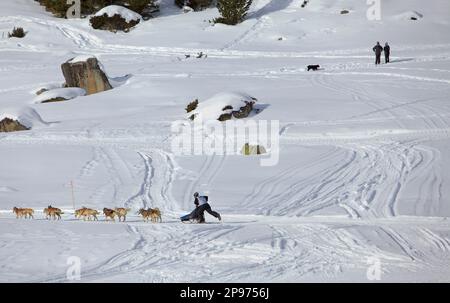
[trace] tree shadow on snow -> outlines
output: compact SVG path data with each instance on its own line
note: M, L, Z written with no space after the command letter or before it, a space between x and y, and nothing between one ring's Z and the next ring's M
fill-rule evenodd
M269 2L261 8L254 12L249 14L248 19L257 19L265 15L266 15L279 11L286 9L293 1L294 0L272 0Z

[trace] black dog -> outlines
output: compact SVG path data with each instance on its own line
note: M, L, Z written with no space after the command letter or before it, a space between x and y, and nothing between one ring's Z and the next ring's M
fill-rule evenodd
M320 65L308 65L307 68L308 71L313 70L313 71L317 71L320 67Z

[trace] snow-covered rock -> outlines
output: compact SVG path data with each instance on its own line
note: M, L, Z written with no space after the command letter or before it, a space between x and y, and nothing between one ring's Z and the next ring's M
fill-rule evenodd
M36 103L45 103L50 102L63 101L73 99L77 97L86 95L86 91L84 89L75 87L70 87L68 88L60 88L47 91L46 91L42 93L34 99L35 104Z
M36 126L43 125L48 125L48 123L43 120L37 112L37 111L30 107L25 107L21 108L15 108L3 109L0 113L0 122L7 121L11 120L17 122L26 129L30 129ZM20 129L23 130L25 129Z
M204 120L220 120L222 121L231 119L232 117L237 118L244 118L248 116L252 109L257 99L245 93L233 92L221 92L204 101L199 103L196 109L188 113L188 118L193 119L200 117Z
M116 5L111 5L105 7L97 12L94 16L103 16L105 13L108 17L112 17L115 15L119 15L123 18L124 18L126 22L129 22L133 20L137 21L142 19L141 15L133 11L122 6Z
M119 31L129 32L129 30L138 24L143 19L141 15L124 7L115 5L111 5L104 8L97 12L94 16L90 18L90 23L93 29L104 30L110 31L115 33Z

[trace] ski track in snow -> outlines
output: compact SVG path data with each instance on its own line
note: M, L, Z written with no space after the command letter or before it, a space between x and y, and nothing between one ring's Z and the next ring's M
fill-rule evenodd
M171 195L171 185L175 178L175 164L172 156L167 153L160 150L153 150L149 152L138 152L144 164L143 181L138 193L129 198L125 203L125 207L130 207L136 210L140 208L157 207L164 212L164 211L169 212L179 211L178 206Z
M350 217L371 216L395 216L397 211L396 204L403 185L411 174L423 176L428 169L431 173L433 192L439 192L441 185L440 177L436 174L436 170L429 170L430 166L439 163L439 156L435 150L422 145L418 146L422 140L413 140L390 141L387 137L378 144L371 142L354 143L351 139L347 144L333 138L318 140L315 144L331 145L347 150L353 154L351 160L329 174L328 170L319 174L320 179L316 181L313 176L305 176L305 180L298 183L290 183L283 195L267 196L250 195L246 200L263 200L257 205L276 205L278 201L293 201L291 208L287 207L288 203L282 203L285 208L280 212L284 214L296 212L302 215L308 214L301 211L304 205L308 205L308 213L314 212L335 203L344 208ZM331 90L343 92L347 91L352 98L374 108L374 112L386 112L388 119L397 119L399 127L403 126L394 111L397 105L393 105L396 100L390 95L387 108L382 102L373 100L368 94L348 87L343 83L335 84L329 74L321 74L312 78L313 83ZM436 129L448 129L448 124L433 107L424 106L426 111L417 111L412 110L412 114L423 118L424 122L433 130L429 132L423 131L423 140L431 139L429 135ZM420 189L422 194L417 200L427 201L430 208L440 204L441 196L435 196L432 201L426 200L424 190ZM287 182L280 175L265 181L258 186L262 188L269 184L276 184L276 180L281 180L280 183ZM282 128L281 136L289 136L288 131L296 123L291 123ZM330 183L334 186L327 191L331 179L339 180L339 183ZM314 189L308 193L304 193L311 184ZM333 201L329 201L326 196L331 193ZM296 169L292 168L291 172L292 176L297 173ZM267 192L271 193L273 188L269 187ZM275 206L272 210L279 211ZM440 120L441 124L435 122ZM321 162L320 157L317 162Z
M264 16L257 17L257 18L254 24L246 31L241 35L234 40L226 44L221 50L222 51L228 50L235 47L239 44L243 42L248 41L253 36L257 35L258 32L261 31L270 24L271 20L269 16L262 15Z
M361 276L365 275L368 258L375 256L383 261L383 271L398 269L417 272L434 265L429 259L445 262L439 256L450 253L450 240L433 231L440 223L419 223L412 227L408 220L403 221L373 223L377 233L384 236L387 247L383 250L372 244L361 234L350 232L348 223L334 223L317 218L317 223L309 222L298 223L266 222L233 224L207 225L202 228L194 225L166 224L153 225L149 224L127 223L126 228L131 237L135 239L130 248L96 265L83 269L83 281L88 282L114 278L125 273L132 276L134 281L144 282L203 281L246 281L270 279L274 281L287 281L284 272L289 271L294 279L308 278L319 272L323 275L333 277L346 270L354 270L360 272ZM259 239L238 240L240 235L261 224L266 229ZM63 274L43 279L37 279L29 282L64 282L67 277ZM413 239L419 235L424 242L419 250ZM57 229L68 238L69 230ZM171 272L170 267L180 268L176 273ZM364 220L353 223L365 226ZM233 260L225 264L220 260Z

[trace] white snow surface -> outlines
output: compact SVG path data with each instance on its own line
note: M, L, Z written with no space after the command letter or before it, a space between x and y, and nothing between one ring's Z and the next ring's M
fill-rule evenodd
M98 11L95 15L96 16L101 16L107 13L108 17L112 17L115 15L119 15L127 21L125 22L129 22L133 20L141 20L142 16L139 14L125 7L117 5L111 5L103 8Z
M37 103L41 103L41 102L57 98L63 98L67 100L69 100L77 97L86 95L86 91L81 88L72 87L68 88L60 88L54 89L44 92L36 97L35 96L34 102Z
M140 24L129 34L92 30L87 19L57 19L32 0L1 0L0 9L0 65L0 112L34 123L31 131L0 133L0 282L67 282L68 256L80 257L82 282L450 282L450 112L450 0L408 0L382 1L382 20L368 21L366 0L313 0L303 9L303 0L254 0L247 19L237 26L213 25L206 21L219 16L216 8L185 14L169 0L161 0L161 15ZM280 121L280 160L276 166L262 167L258 158L233 155L176 156L171 149L171 123L186 119L185 106L194 99L206 100L219 92L243 91L267 106L251 119ZM64 82L60 64L78 55L96 55L116 84L115 89L65 102L35 104L32 90ZM133 208L126 222L87 222L75 220L73 205L97 208L123 206ZM181 224L178 218L194 209L192 194L196 191L208 194L211 206L222 215L223 223L206 214L207 225ZM375 66L372 48L377 40L391 44L391 63ZM141 207L160 207L164 223L144 223L135 213ZM41 210L50 203L65 210L61 221L46 221ZM10 210L15 206L35 208L35 220L17 220ZM373 258L379 258L381 269L380 280L368 280L367 271ZM6 32L19 25L29 33L22 39L7 39ZM419 22L402 20L398 15L415 11L425 16ZM322 70L307 73L306 65L321 64ZM342 9L352 10L352 14L340 15ZM201 51L207 58L194 58Z

